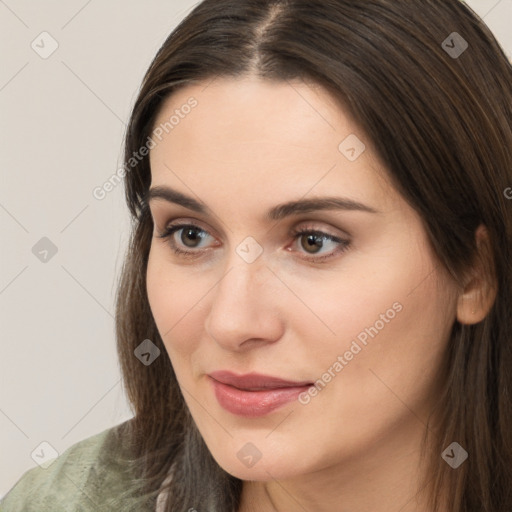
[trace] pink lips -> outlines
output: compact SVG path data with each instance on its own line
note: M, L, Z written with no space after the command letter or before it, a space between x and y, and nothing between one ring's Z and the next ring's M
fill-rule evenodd
M281 407L297 398L300 394L308 389L314 383L306 382L288 381L275 377L253 373L244 375L237 375L228 371L218 371L209 374L217 400L224 409L234 414L246 417L256 417L265 415Z

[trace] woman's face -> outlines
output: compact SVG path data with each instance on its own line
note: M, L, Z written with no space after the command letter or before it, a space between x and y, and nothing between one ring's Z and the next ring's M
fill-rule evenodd
M151 188L172 188L173 194L154 193L149 203L155 226L148 265L147 290L152 311L190 412L213 456L226 471L244 480L286 479L334 467L350 467L380 458L386 460L417 449L435 398L434 385L456 312L457 290L433 255L419 216L394 190L367 137L324 89L299 82L277 84L246 77L242 80L226 79L186 87L168 98L158 116L150 147ZM181 225L166 239L157 236L177 224Z

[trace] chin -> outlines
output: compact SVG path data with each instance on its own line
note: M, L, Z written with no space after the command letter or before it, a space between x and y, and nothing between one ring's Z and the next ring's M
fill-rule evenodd
M290 468L282 468L277 461L268 461L264 462L262 459L251 468L245 467L237 461L222 461L221 467L229 474L239 479L246 481L257 481L261 482L275 480L285 480L297 476L297 470L292 471Z
M255 440L254 443L234 440L234 442L216 446L210 451L215 460L224 471L237 478L243 480L257 481L284 480L296 477L311 470L310 466L301 456L301 450L298 446L295 459L289 450L277 449L262 440Z

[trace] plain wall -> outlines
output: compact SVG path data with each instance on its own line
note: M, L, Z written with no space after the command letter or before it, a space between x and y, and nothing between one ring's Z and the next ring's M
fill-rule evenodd
M36 465L30 454L50 451L39 443L48 442L59 454L73 444L132 417L121 383L114 338L114 294L128 237L129 218L122 185L118 185L101 200L95 198L92 191L103 184L120 168L122 140L129 113L145 70L164 39L197 2L192 0L106 1L67 0L39 2L24 0L0 1L0 36L2 51L0 73L1 144L0 221L1 239L0 294L1 328L0 389L0 498L8 491L26 470ZM468 2L483 18L500 41L508 55L512 55L512 0L473 0ZM447 36L457 27L446 27ZM56 43L57 49L47 56Z

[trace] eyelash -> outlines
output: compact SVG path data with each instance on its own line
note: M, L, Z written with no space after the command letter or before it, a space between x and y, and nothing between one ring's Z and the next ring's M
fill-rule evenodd
M308 228L302 228L298 229L294 229L291 234L295 240L305 235L315 235L320 238L339 243L340 247L326 256L314 257L303 257L304 260L315 262L323 262L340 254L347 250L350 244L348 240L342 239L321 231ZM182 257L191 258L198 257L203 250L185 250L178 248L173 240L172 235L184 228L191 228L200 232L209 234L208 232L195 224L187 223L169 224L163 232L157 235L158 238L166 240L175 254Z

